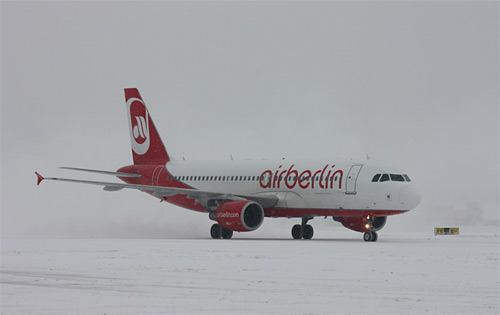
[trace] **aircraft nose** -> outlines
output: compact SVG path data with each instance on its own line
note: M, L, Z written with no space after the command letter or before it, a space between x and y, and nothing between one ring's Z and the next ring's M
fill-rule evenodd
M417 189L412 185L409 185L409 186L402 188L400 192L400 202L409 210L416 208L419 204L421 200L421 196Z

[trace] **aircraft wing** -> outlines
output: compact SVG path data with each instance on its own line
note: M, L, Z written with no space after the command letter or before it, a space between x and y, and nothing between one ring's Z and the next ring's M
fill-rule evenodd
M62 178L44 177L35 171L38 178L37 186L44 180L49 180L88 184L103 186L103 189L107 191L117 191L124 188L140 190L144 192L148 192L157 197L169 197L177 195L185 195L189 198L197 200L201 204L208 209L209 201L213 200L234 201L247 199L259 203L264 209L273 207L278 201L278 197L271 195L250 195L232 194L216 192L204 191L193 189L188 189L169 187L121 183L94 181Z

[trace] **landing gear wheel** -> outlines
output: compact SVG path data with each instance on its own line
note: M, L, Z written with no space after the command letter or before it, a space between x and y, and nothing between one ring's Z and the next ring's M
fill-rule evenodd
M229 229L225 228L222 228L222 232L221 235L223 239L231 239L233 235L233 231Z
M371 234L372 232L372 237L371 241L374 242L376 242L378 238L378 234L376 232L372 231Z
M372 232L368 231L366 232L365 232L363 236L364 240L364 241L368 242L372 241L373 237Z
M292 227L292 237L295 239L301 239L303 236L303 230L301 225L297 224Z
M217 224L213 224L210 230L211 237L215 239L220 239L222 236L222 228Z
M310 239L312 238L314 234L314 230L312 226L310 225L305 225L303 229L303 238L306 239Z

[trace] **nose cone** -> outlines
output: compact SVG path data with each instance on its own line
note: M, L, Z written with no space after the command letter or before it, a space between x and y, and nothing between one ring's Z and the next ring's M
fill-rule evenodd
M409 186L402 188L400 192L400 201L403 206L408 210L412 210L418 206L421 200L421 195L413 185L409 185Z

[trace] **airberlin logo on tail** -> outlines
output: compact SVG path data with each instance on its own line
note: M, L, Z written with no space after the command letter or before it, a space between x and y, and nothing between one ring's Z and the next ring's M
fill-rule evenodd
M137 123L138 124L133 127L133 136L135 140L139 143L143 143L149 137L145 136L149 134L149 133L145 118L141 116L135 116L135 118Z
M150 144L149 121L149 116L143 101L137 98L131 98L126 102L127 107L127 111L129 116L129 126L131 137L132 148L135 153L139 155L143 155L148 151Z

